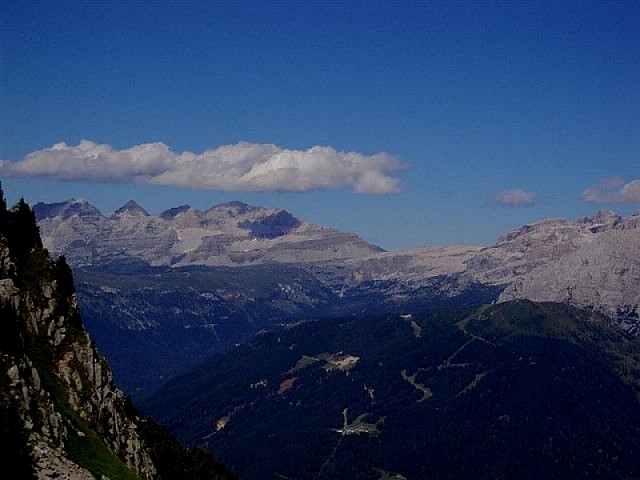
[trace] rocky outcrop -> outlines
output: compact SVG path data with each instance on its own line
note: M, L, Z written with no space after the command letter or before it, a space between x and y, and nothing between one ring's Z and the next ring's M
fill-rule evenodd
M62 480L94 480L95 478L89 471L81 467L68 459L64 451L60 448L53 448L45 442L34 442L33 447L33 453L36 476L37 480L47 480L51 479Z

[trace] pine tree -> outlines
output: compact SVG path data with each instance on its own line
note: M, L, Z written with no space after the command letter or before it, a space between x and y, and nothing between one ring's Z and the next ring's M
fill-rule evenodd
M75 289L72 271L68 264L64 255L61 255L55 263L55 268L54 272L59 292L62 297L68 297L75 293Z
M7 211L7 207L5 198L4 197L4 192L2 187L2 183L0 180L0 213L5 212Z
M39 232L34 213L22 197L18 203L8 214L8 218L6 235L8 239L10 249L15 258L16 264L19 269L25 266L32 248L42 249L42 243Z
M0 235L6 235L8 227L7 223L8 221L8 215L7 206L2 187L2 183L0 181Z
M68 325L80 328L82 327L82 319L77 309L73 307L71 297L75 292L74 281L71 268L69 266L64 255L61 255L54 264L54 277L57 283L59 298L57 305L56 315L67 317Z

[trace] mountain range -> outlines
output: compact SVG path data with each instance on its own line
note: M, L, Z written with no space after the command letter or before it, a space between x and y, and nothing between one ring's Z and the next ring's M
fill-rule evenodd
M132 258L142 260L153 266L170 266L177 267L191 265L226 266L250 265L273 262L282 263L315 262L359 257L382 251L379 247L372 246L355 235L303 222L284 210L253 207L240 202L231 202L215 206L203 212L186 205L167 210L156 216L149 215L143 208L131 200L107 217L83 199L52 204L35 204L34 208L46 246L52 252L65 254L71 263L78 266L101 265Z
M169 378L188 369L211 354L224 351L262 331L278 329L304 321L333 316L378 314L384 312L416 313L432 308L471 306L524 298L565 303L603 313L624 329L634 334L640 330L640 213L623 218L607 210L575 221L544 220L505 232L493 246L458 245L387 252L353 235L303 221L283 210L260 208L233 201L202 211L186 205L152 216L132 200L107 217L83 199L50 204L36 204L34 208L44 245L54 254L64 254L75 270L81 308L89 330L112 363L117 378L135 397L150 394ZM132 370L130 364L145 364L145 368Z

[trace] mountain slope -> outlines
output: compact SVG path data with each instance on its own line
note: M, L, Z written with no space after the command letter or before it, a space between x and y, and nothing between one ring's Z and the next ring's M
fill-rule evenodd
M426 314L335 320L308 323L277 334L266 334L224 356L213 358L194 371L171 382L145 404L145 409L167 423L184 441L213 448L245 478L338 479L381 478L637 478L640 473L640 345L637 339L609 325L604 317L558 304L517 301L469 311L434 311Z
M640 333L640 284L640 230L634 229L604 231L590 242L578 250L553 262L537 267L528 274L511 283L500 296L501 301L522 298L562 302L578 305L601 311L611 316L624 328L634 334Z
M227 350L237 343L249 339L260 330L280 328L284 325L327 315L329 311L330 292L303 270L285 265L263 265L238 269L223 267L215 269L199 267L168 268L139 266L118 269L86 268L76 269L77 282L82 314L89 329L103 351L111 361L116 377L126 390L138 398L148 395L170 378L190 368L214 353ZM131 365L139 366L132 370Z
M498 297L500 301L525 298L541 301L559 301L595 310L611 317L624 328L636 332L639 322L640 304L640 213L624 218L609 211L602 211L592 216L570 221L560 219L546 220L523 226L503 234L495 245L487 247L460 245L437 248L415 249L402 252L386 252L362 258L346 260L341 268L333 267L320 272L327 281L342 285L342 289L356 288L364 282L385 282L393 284L393 291L411 296L434 277L443 275L457 278L460 284L473 283L504 288L504 293Z
M71 271L63 257L53 263L43 249L33 213L22 200L13 211L7 211L3 198L0 207L0 338L0 440L3 456L13 449L14 455L3 459L5 467L14 473L21 472L19 478L56 478L79 479L107 478L118 479L162 479L182 478L186 470L170 470L157 455L158 445L173 437L157 431L152 420L139 418L129 401L115 385L110 368L85 331L78 310ZM210 455L201 458L199 464L211 467L209 478L234 478ZM177 443L164 451L165 457L176 459L189 458L191 451L184 449ZM197 465L191 470L205 470Z

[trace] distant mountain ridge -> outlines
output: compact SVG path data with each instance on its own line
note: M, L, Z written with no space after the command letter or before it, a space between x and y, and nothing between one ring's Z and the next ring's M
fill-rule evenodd
M52 204L37 203L34 208L45 246L55 254L65 254L71 263L78 266L99 265L131 258L141 259L154 266L168 265L173 266L199 265L222 266L251 265L272 262L284 263L325 261L359 257L382 251L379 247L369 244L355 235L301 221L285 210L260 208L237 202L221 204L204 211L185 205L167 210L156 216L150 215L134 201L130 201L107 217L85 200L73 200Z
M390 286L389 295L399 294L408 295L431 283L432 279L444 276L455 277L459 285L475 283L500 287L504 290L496 300L503 301L528 298L533 300L562 302L599 311L613 317L623 328L640 333L640 212L624 218L610 211L601 211L592 216L570 221L559 219L545 220L522 226L502 235L494 246L455 245L433 248L420 248L396 252L384 252L367 257L347 260L341 266L318 268L318 274L332 284L354 286L365 283L385 282Z
M37 204L35 210L44 245L53 253L64 253L76 270L80 303L87 326L111 361L118 379L131 393L143 395L213 353L221 352L261 331L281 328L295 323L330 316L379 314L384 312L415 313L434 308L467 307L522 298L565 303L604 313L630 333L640 334L640 214L623 217L607 210L575 221L552 219L525 225L503 234L493 246L457 245L386 252L356 236L306 222L284 210L255 207L239 202L223 203L202 212L186 204L152 216L132 200L108 217L82 199L52 204ZM148 368L132 371L127 366L143 359Z

